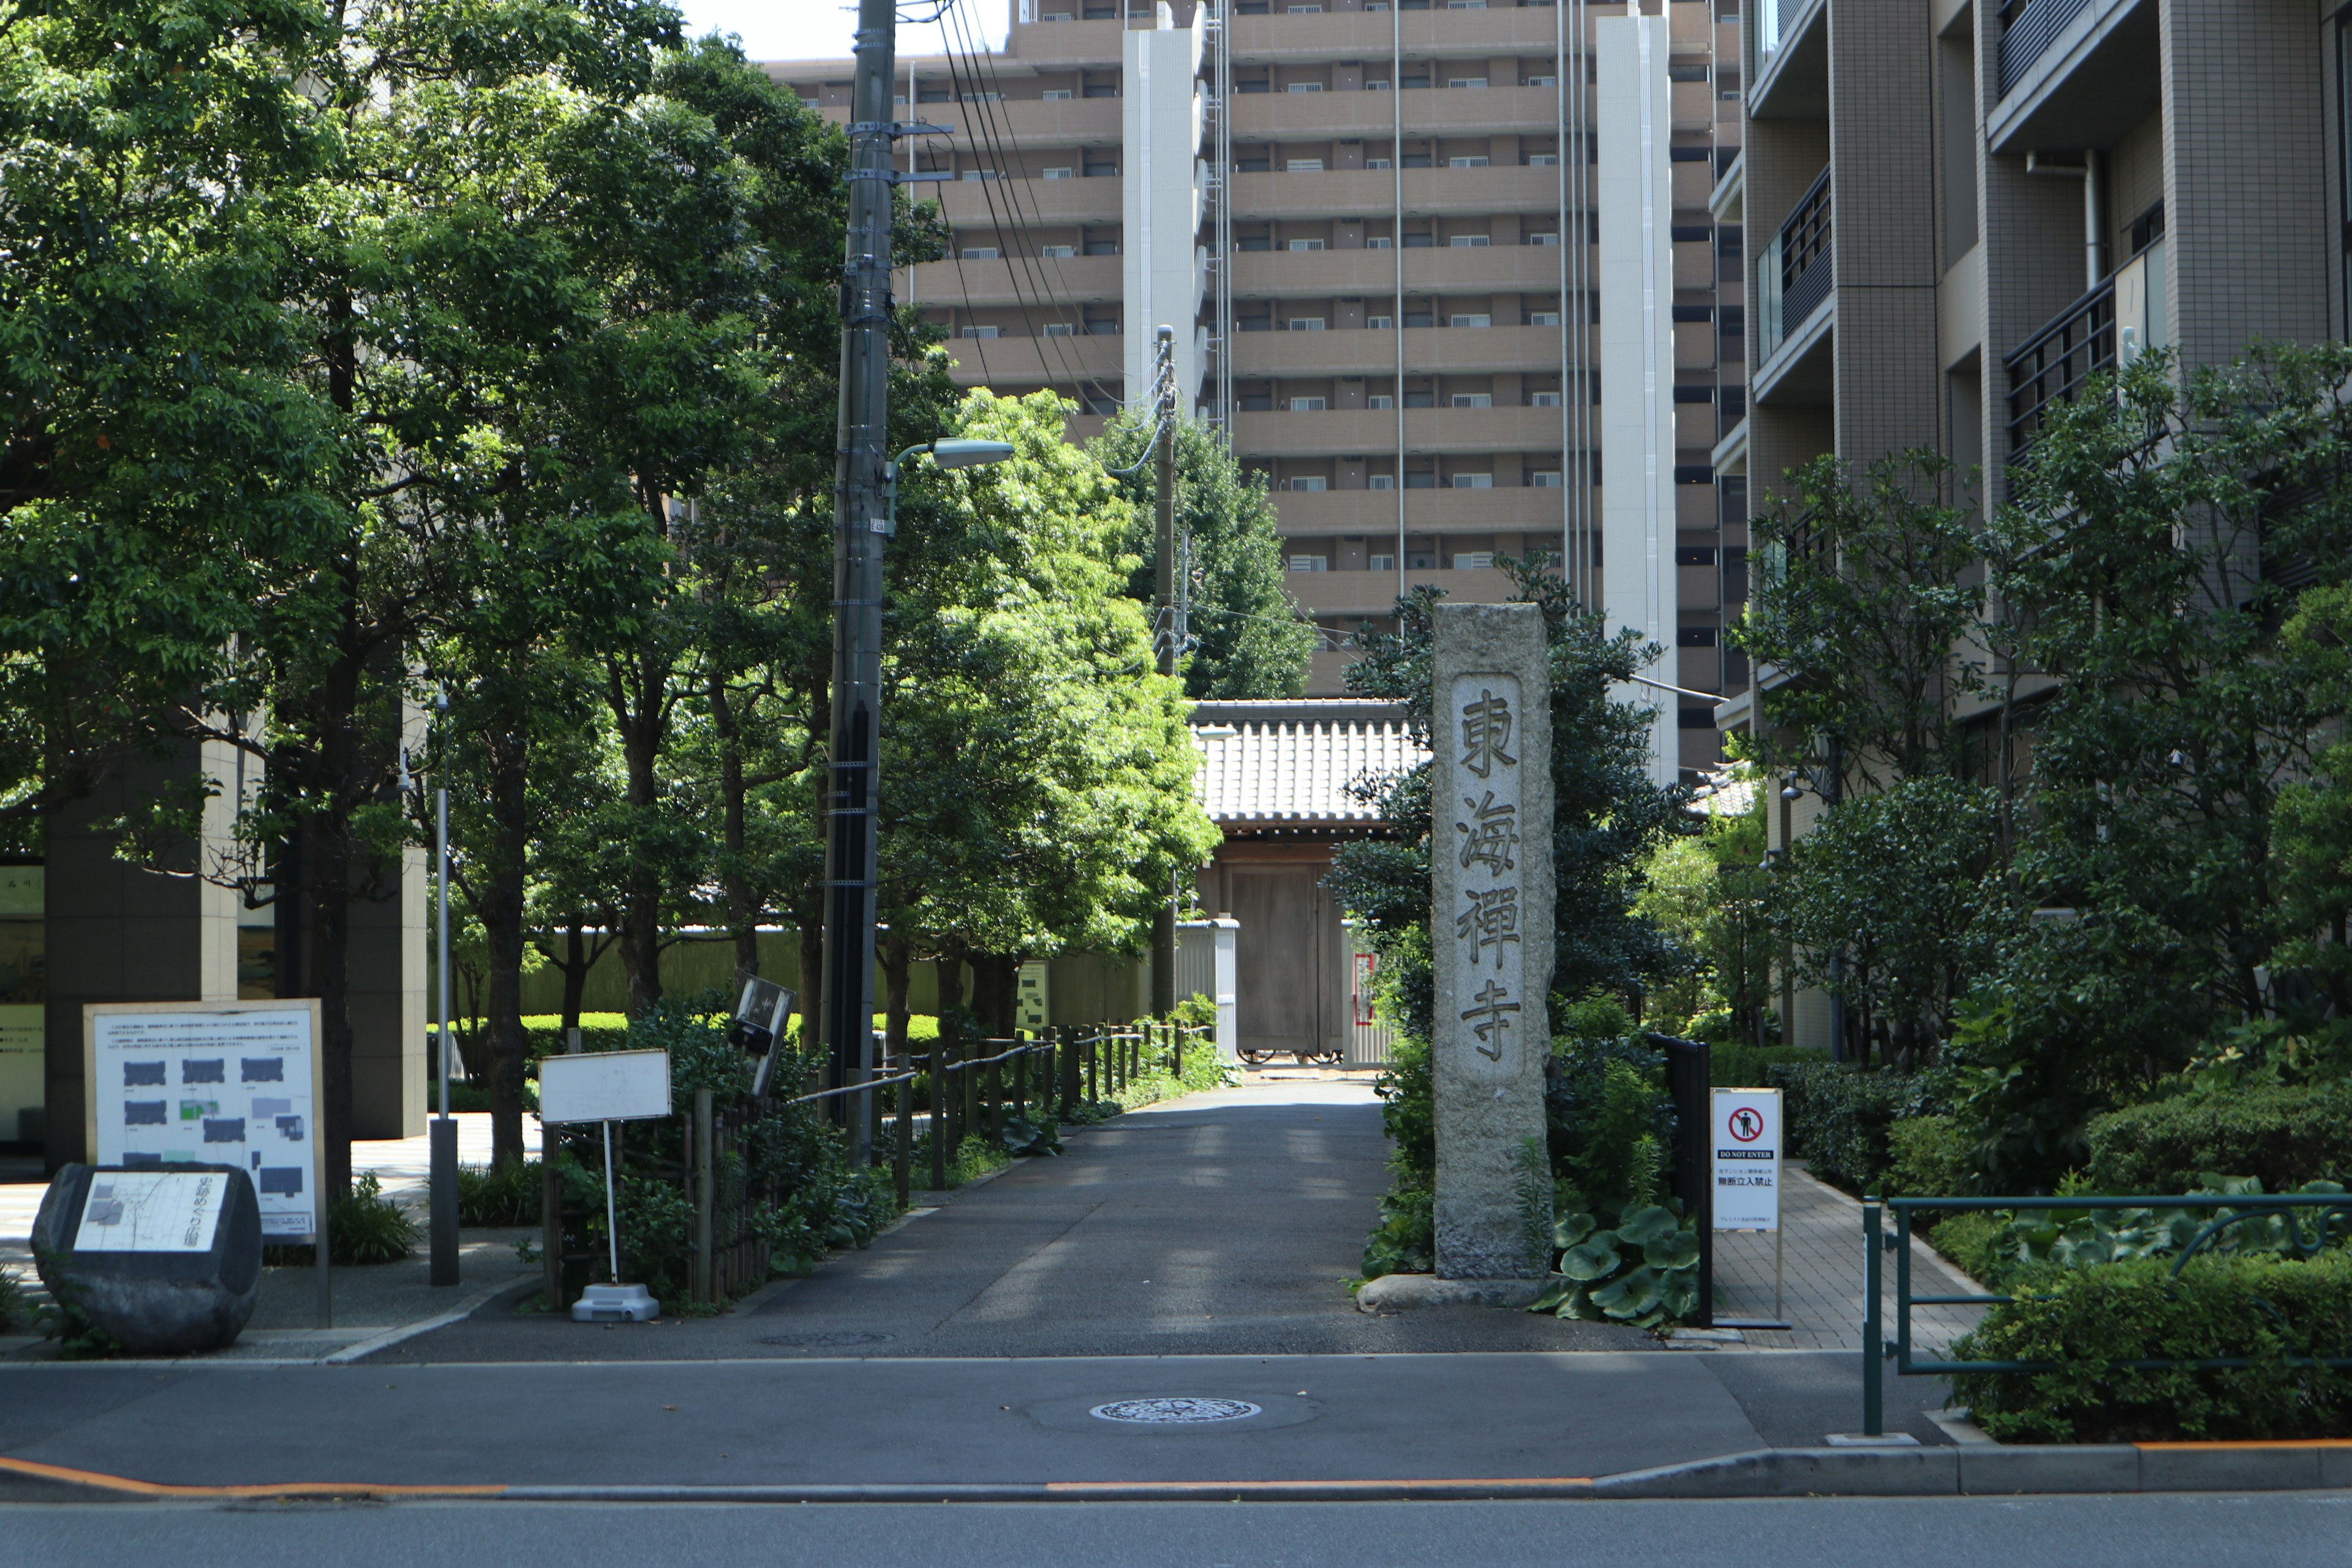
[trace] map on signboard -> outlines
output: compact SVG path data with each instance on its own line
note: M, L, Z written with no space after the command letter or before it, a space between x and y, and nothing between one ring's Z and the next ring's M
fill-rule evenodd
M310 1006L260 1004L234 1010L94 1010L90 1025L95 1163L164 1172L183 1164L236 1165L246 1169L260 1199L264 1236L272 1239L308 1237L313 1233L317 1196L312 1011Z
M94 1174L73 1246L75 1252L205 1252L211 1250L230 1176L225 1172L100 1172Z

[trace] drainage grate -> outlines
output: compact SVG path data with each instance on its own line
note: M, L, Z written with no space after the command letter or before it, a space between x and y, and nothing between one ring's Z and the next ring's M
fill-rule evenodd
M832 1331L763 1337L759 1342L769 1345L789 1348L839 1348L887 1342L894 1337L888 1333L866 1331Z
M1129 1424L1196 1424L1235 1420L1261 1414L1261 1406L1243 1401L1219 1398L1161 1397L1118 1401L1094 1407L1090 1413L1099 1419Z

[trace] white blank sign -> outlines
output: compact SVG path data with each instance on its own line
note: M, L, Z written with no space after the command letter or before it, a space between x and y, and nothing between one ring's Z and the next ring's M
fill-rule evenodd
M656 1118L671 1114L669 1061L666 1049L549 1056L540 1062L540 1114L543 1123L588 1122Z

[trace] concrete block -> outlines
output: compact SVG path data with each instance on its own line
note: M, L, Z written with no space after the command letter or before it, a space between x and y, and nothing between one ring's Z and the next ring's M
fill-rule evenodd
M1357 1293L1356 1301L1359 1310L1372 1314L1444 1306L1473 1306L1523 1310L1532 1305L1549 1283L1545 1279L1444 1279L1433 1275L1392 1274L1370 1281Z
M1815 1495L1880 1496L1954 1495L1958 1489L1958 1449L1939 1447L1888 1449L1771 1449L1595 1479L1594 1496L1631 1498L1783 1497Z
M1970 1444L1958 1446L1958 1490L1970 1495L2129 1492L2140 1488L2139 1452L2130 1445L2079 1446L2002 1446Z

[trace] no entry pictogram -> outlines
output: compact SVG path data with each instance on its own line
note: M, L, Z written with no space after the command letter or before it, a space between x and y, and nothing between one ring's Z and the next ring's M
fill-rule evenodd
M1743 1143L1755 1142L1764 1132L1764 1121L1759 1113L1752 1108L1743 1106L1735 1110L1727 1121L1727 1130L1731 1137Z

